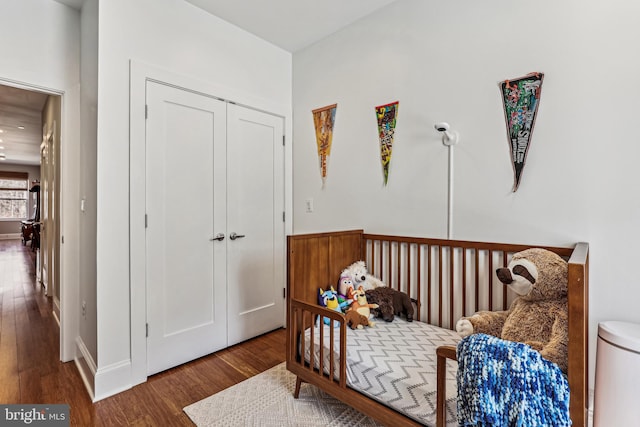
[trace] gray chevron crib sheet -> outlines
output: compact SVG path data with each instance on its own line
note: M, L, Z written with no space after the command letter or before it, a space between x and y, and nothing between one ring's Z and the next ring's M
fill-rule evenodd
M374 327L352 330L347 328L347 384L352 388L426 425L435 425L436 417L436 368L437 364L436 347L443 345L456 345L461 339L456 332L420 322L407 322L397 316L393 322L377 321ZM456 426L456 376L457 364L449 360L447 372L447 425ZM328 374L329 356L330 327L325 325L323 329L324 369ZM336 330L334 335L334 361L337 373L339 364L339 335ZM315 365L318 366L320 339L317 325L314 337ZM309 362L310 330L307 331L305 358Z

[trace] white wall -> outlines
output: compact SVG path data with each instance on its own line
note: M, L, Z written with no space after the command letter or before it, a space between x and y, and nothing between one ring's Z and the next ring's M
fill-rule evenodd
M63 95L61 142L61 234L66 239L61 248L61 336L62 346L61 359L67 361L73 358L74 340L77 334L76 309L78 278L77 272L79 235L77 222L79 165L74 156L79 150L79 32L80 19L78 11L50 0L1 0L0 27L0 38L3 42L2 55L0 59L0 79L25 87Z
M77 155L83 165L80 182L80 198L83 209L79 215L79 225L82 238L79 256L80 261L78 265L80 280L78 303L79 307L85 306L85 310L80 309L79 324L79 345L82 355L91 370L95 370L97 357L96 266L96 229L97 207L96 183L97 127L98 67L98 0L85 0L81 13L81 53L80 74L81 82L80 111L81 117L80 132L83 143ZM90 379L96 372L84 373Z
M461 136L455 155L454 239L561 245L582 241L590 242L590 366L593 379L597 322L612 319L640 322L640 289L635 284L636 242L640 237L640 189L636 163L640 150L637 136L628 129L640 117L639 88L634 83L640 72L640 57L634 54L640 34L640 3L619 0L607 2L542 0L533 6L522 2L401 0L312 46L294 54L294 231L299 233L359 227L371 232L446 237L447 153L432 125L446 120ZM534 71L545 72L541 103L526 165L519 190L512 194L513 175L498 82ZM311 109L338 102L332 153L325 190L321 187ZM398 123L388 186L383 188L374 106L400 100ZM314 198L315 213L304 213L306 198Z
M220 20L181 0L108 0L99 3L99 32L97 182L97 355L96 400L132 385L137 375L131 343L144 332L144 324L131 330L129 310L136 311L141 307L130 307L130 286L138 288L140 283L130 283L130 272L142 266L130 264L129 240L130 212L129 192L130 116L129 61L145 64L216 87L220 92L215 95L268 110L276 109L285 116L287 134L291 135L291 54L261 40L254 36ZM131 218L132 223L138 223L140 218Z

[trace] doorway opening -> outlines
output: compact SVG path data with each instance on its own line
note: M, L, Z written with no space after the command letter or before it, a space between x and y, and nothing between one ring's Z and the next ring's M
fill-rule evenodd
M0 177L20 177L17 181L26 180L26 189L0 189L0 239L19 239L34 252L34 270L37 282L51 299L54 317L60 327L60 297L61 293L60 256L60 211L61 190L60 179L60 164L62 100L62 94L38 90L24 85L7 83L0 80ZM9 185L15 181L2 181Z

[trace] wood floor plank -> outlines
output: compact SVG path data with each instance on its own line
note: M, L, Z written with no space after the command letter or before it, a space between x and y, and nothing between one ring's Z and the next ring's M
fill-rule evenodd
M225 389L284 361L286 333L283 328L149 377L147 381L115 396L93 403L74 362L61 363L59 359L59 328L52 314L53 306L51 298L46 296L43 287L35 281L35 254L29 246L23 246L20 240L0 240L0 353L0 403L67 403L70 407L70 425L83 427L96 426L193 426L182 408Z
M32 403L43 402L43 397L40 371L38 367L33 367L25 370L21 370L19 374L20 392L20 403L28 404Z

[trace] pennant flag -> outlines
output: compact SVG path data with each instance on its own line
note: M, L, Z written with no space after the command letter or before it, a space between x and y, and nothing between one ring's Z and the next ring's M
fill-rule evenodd
M512 157L514 176L513 192L517 191L525 164L534 126L540 99L541 90L544 74L539 72L535 72L513 80L506 80L500 83L507 131Z
M314 120L317 146L322 182L322 186L324 187L327 175L327 166L330 155L332 142L332 136L335 119L337 104L332 105L316 109L312 111Z
M396 124L397 113L399 102L397 101L386 105L375 107L377 119L380 144L381 158L383 170L384 184L386 187L388 180L389 168L392 152L392 148Z

